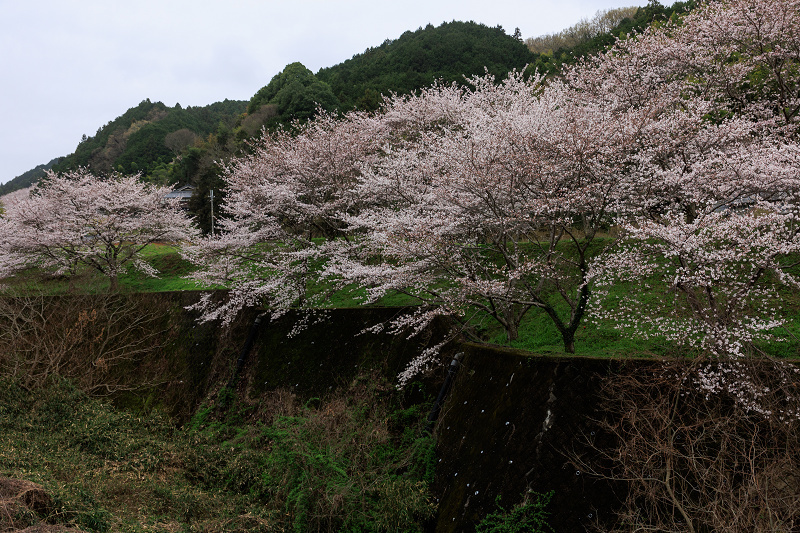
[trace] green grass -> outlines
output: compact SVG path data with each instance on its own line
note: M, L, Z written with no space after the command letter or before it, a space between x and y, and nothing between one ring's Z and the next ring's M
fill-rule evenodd
M122 290L133 292L156 292L190 290L198 290L204 288L196 283L185 278L194 271L193 265L188 261L182 258L177 248L173 246L164 244L151 244L143 251L142 258L159 272L159 277L154 277L145 275L136 271L131 271L119 277L119 283Z
M659 339L654 339L646 341L626 336L608 324L598 325L585 318L575 335L575 355L590 357L659 357L676 353L676 347ZM518 339L509 342L504 331L497 325L484 321L484 327L478 328L479 333L486 342L502 345L543 355L567 355L564 349L562 337L550 318L543 312L533 310L524 318L520 327Z
M598 320L588 312L575 335L575 355L591 357L657 357L692 356L692 350L656 335L646 340L620 330L609 320ZM523 320L519 330L519 338L509 342L501 327L489 319L483 319L477 329L483 339L490 343L503 345L540 354L565 355L561 335L547 314L533 308ZM754 349L769 356L785 359L800 359L800 292L790 287L781 287L776 298L771 304L778 308L786 323L772 332L773 338L755 344ZM654 280L647 280L653 284L653 291L639 295L643 308L656 309L665 307L665 302L669 297L662 283ZM635 289L628 283L620 283L609 289L607 304L613 307ZM556 308L562 317L568 317L568 309L565 303L553 300ZM673 309L674 314L681 311Z
M632 356L657 357L670 355L682 349L658 337L643 340L628 336L613 327L612 323L596 323L587 315L576 333L575 346L577 355L607 357ZM152 244L145 249L143 256L148 263L160 272L159 277L154 278L132 270L119 277L120 292L156 292L206 289L186 278L193 270L193 265L182 258L176 247L164 244ZM518 339L509 343L500 327L489 319L482 319L476 329L485 341L543 354L564 354L561 337L552 322L543 312L532 309L521 323ZM85 271L71 277L53 277L33 269L25 273L6 280L6 291L13 293L52 294L77 293L103 293L108 291L109 281L98 273ZM779 305L787 319L787 324L775 332L776 340L762 342L756 347L769 355L785 358L799 357L800 348L800 293L784 286L779 293ZM341 290L332 290L332 284L313 284L309 287L310 293L320 296L320 306L329 309L359 307L365 299L366 291L362 288L351 286ZM412 306L421 303L416 298L403 294L388 294L375 304L381 306ZM611 290L610 301L621 300L630 288L623 283ZM645 305L658 307L664 291L655 290ZM556 308L565 317L567 309L563 303L557 303ZM798 275L800 267L795 267L793 274Z
M158 277L152 277L131 269L121 274L118 279L120 292L155 292L189 290L198 290L204 288L185 277L193 271L193 266L181 257L177 247L166 244L151 244L146 247L142 254L144 260L159 272ZM3 280L3 289L6 293L51 295L71 293L92 294L101 294L109 291L109 279L100 273L89 269L84 269L71 276L54 276L48 272L33 268Z
M67 382L55 380L43 389L28 392L10 380L0 380L0 475L40 483L55 500L50 516L27 516L25 526L42 521L76 526L90 532L199 531L308 531L325 530L417 532L434 511L428 491L433 471L433 441L420 432L427 405L402 406L394 388L369 375L327 399L303 405L288 391L277 391L260 399L263 405L245 405L235 401L226 411L213 406L200 410L193 421L182 428L158 413L134 414L86 396Z

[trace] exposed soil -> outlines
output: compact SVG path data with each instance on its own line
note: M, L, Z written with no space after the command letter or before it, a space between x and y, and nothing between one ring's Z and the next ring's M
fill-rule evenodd
M81 533L81 530L60 525L46 523L47 518L53 516L55 510L52 499L39 484L23 480L0 477L0 532L49 533Z

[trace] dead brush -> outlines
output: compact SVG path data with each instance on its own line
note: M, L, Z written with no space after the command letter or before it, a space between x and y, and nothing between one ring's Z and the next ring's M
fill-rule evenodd
M28 389L40 387L51 377L56 376L73 380L81 389L93 394L105 394L132 388L125 380L125 368L158 347L161 332L158 313L123 295L72 295L56 297L36 295L0 298L0 375L14 379ZM150 381L137 380L137 387L146 386Z

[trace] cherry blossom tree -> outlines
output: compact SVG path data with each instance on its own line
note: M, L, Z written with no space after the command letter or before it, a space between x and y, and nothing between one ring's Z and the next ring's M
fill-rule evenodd
M383 120L406 131L384 148L381 158L362 171L356 193L376 200L349 220L350 232L359 237L354 244L332 243L326 273L366 288L370 303L393 291L415 296L423 305L414 317L399 319L396 326L420 328L435 316L446 314L460 318L465 323L489 319L503 326L509 340L516 340L521 320L533 309L548 314L563 338L565 351L574 352L576 332L584 316L590 293L589 265L593 256L603 251L611 222L629 208L623 200L638 171L641 132L653 113L651 107L619 108L604 102L589 103L566 84L514 73L497 85L492 77L473 78L473 89L434 86L418 95L393 99L386 107Z
M717 119L739 113L761 118L772 117L784 124L796 123L800 112L799 85L797 70L800 54L799 5L797 0L722 0L703 2L679 19L651 26L641 34L620 40L606 53L587 58L564 74L570 81L586 88L592 86L601 90L592 92L611 95L630 105L660 95L669 84L683 87L682 97L714 102Z
M624 244L592 265L596 299L590 312L598 319L610 319L620 331L633 336L664 339L689 348L698 367L692 384L707 394L726 393L747 411L784 420L798 417L797 403L788 396L779 401L765 401L768 388L744 357L763 357L757 341L781 339L775 335L785 319L779 291L780 286L799 287L797 278L790 273L800 251L798 196L800 192L797 124L799 3L793 1L733 0L706 3L679 21L652 28L640 36L621 42L605 55L588 61L569 76L569 82L589 94L635 106L656 96L674 95L676 105L663 117L683 126L671 128L666 120L656 121L641 155L650 168L633 191L642 210L617 220ZM795 375L795 369L773 359L776 372ZM627 292L621 298L608 289L621 284Z
M737 0L705 4L679 22L649 29L644 35L618 43L615 49L570 73L571 82L586 92L634 106L656 95L674 94L678 108L663 117L674 122L657 121L641 156L649 159L651 170L638 184L641 210L636 216L618 219L628 244L595 267L603 285L635 280L626 302L618 302L604 315L615 319L619 328L646 336L660 335L692 345L715 356L738 354L779 324L773 296L776 282L797 285L797 280L786 272L792 254L798 252L798 149L794 130L799 108L797 101L800 17L797 1ZM669 305L648 306L652 293L651 280L659 280L670 290Z
M313 121L296 125L292 132L283 130L266 134L252 145L250 153L229 161L225 168L227 195L224 209L228 216L223 220L219 238L203 238L185 251L186 257L199 266L193 278L206 285L231 287L230 297L221 305L213 304L210 298L202 299L197 306L205 320L221 319L226 324L244 307L260 305L270 307L274 318L290 307L309 307L325 295L312 290L319 273L320 243L327 239L348 239L343 218L358 211L365 200L353 194L351 189L363 165L377 155L382 136L382 122L364 113L351 113L341 119L333 114L321 112Z
M731 0L723 2L708 2L686 17L680 27L670 27L666 31L672 35L677 47L690 52L689 72L694 78L694 84L699 87L707 87L710 94L716 93L729 110L755 117L773 117L779 126L788 127L793 131L800 117L800 78L797 73L800 62L800 3L796 0Z
M150 275L157 275L156 271L141 258L141 251L153 242L182 242L196 238L197 234L190 219L180 210L177 204L164 198L169 189L146 186L135 176L115 176L105 179L82 170L61 174L49 173L46 178L26 195L16 196L4 204L5 212L0 219L0 274L4 277L30 267L53 269L59 274L72 273L83 267L98 271L109 278L111 291L116 290L118 275L128 266Z
M24 198L28 196L30 192L31 187L27 187L29 188L20 189L7 194L0 197L0 216L2 216L5 211L7 205L12 205L20 201L20 199Z

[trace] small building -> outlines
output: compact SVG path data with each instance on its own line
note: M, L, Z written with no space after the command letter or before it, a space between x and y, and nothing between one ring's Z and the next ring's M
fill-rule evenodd
M190 184L186 184L166 194L164 198L175 198L179 199L182 203L187 202L192 196L196 187Z

